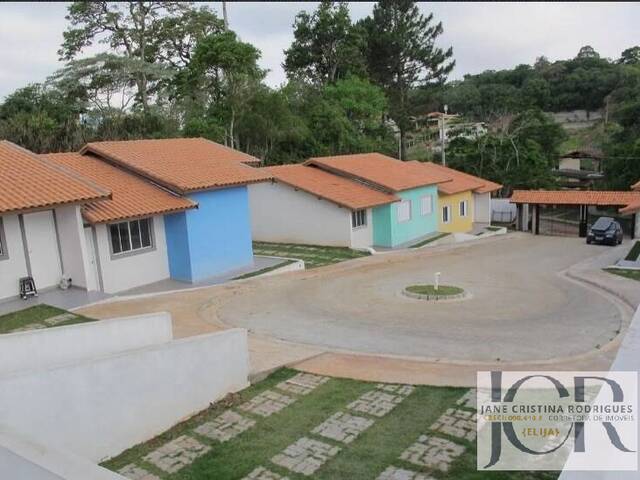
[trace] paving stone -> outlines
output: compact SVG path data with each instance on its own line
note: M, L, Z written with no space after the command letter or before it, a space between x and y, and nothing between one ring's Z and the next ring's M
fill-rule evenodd
M362 417L351 415L348 413L338 412L311 431L313 433L328 438L345 443L351 443L358 435L375 423L373 420Z
M284 477L267 469L261 466L255 469L241 480L289 480L288 477Z
M379 390L374 390L365 393L353 402L348 405L348 408L355 411L381 417L387 414L405 398L404 396L390 393Z
M64 313L59 315L48 318L43 320L44 323L50 326L58 325L58 324L71 320L78 318L78 315L71 313Z
M477 389L470 389L461 397L457 400L456 405L466 408L473 409L475 410L477 407Z
M143 459L168 473L173 473L190 464L196 459L208 452L211 448L186 435L182 435L160 447L147 455Z
M448 471L449 467L453 461L465 451L465 447L445 439L433 436L421 435L419 439L402 453L400 457L401 459L412 463L416 465L439 469L444 472Z
M278 412L287 406L293 403L296 399L289 396L278 393L271 390L266 390L239 407L241 410L253 413L261 416L266 417Z
M476 421L477 415L476 413L463 410L450 408L442 415L438 419L430 428L431 430L447 434L455 437L472 441L476 438L477 433L476 428Z
M291 471L305 475L311 475L316 471L330 458L334 456L340 451L339 447L334 446L315 440L303 437L290 445L281 453L274 456L271 460L274 464L284 467Z
M407 396L411 394L415 389L414 385L392 384L386 384L382 383L375 386L379 389L389 393L395 393L400 395Z
M254 420L246 418L235 412L227 410L216 418L197 427L193 430L199 434L218 441L223 442L230 440L246 430L254 426L256 422Z
M376 480L435 480L433 477L423 474L409 470L399 468L391 466L389 466L386 470L379 475Z
M146 470L134 464L129 464L124 467L118 471L119 474L125 477L130 480L160 480L160 478L152 474Z
M281 390L296 394L305 395L314 390L315 388L329 380L329 377L327 377L301 372L291 378L278 384L277 387Z

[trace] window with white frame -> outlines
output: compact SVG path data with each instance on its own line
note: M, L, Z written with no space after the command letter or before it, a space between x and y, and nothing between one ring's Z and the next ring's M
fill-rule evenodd
M405 222L411 220L411 202L407 200L403 200L398 204L397 209L397 222Z
M459 213L460 217L465 217L467 216L467 212L468 202L465 200L459 202Z
M112 253L115 255L147 249L153 247L152 226L151 218L142 219L124 222L109 225L109 230L112 249Z
M2 260L8 258L8 253L5 234L4 229L3 221L1 217L0 220L0 260Z
M352 211L352 227L353 229L361 227L366 226L367 222L367 214L366 210L362 210Z
M450 222L451 218L450 205L446 205L442 207L442 222L446 224Z
M433 203L431 194L426 196L421 197L421 215L424 215L423 216L432 214L433 210Z

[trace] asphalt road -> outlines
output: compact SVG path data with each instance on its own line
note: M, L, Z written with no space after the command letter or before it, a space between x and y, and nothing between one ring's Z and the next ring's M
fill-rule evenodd
M575 356L595 351L615 337L627 320L624 312L611 298L594 289L569 280L559 274L571 265L601 252L608 247L586 245L582 239L512 234L462 245L451 250L425 249L370 257L307 272L256 279L221 302L217 309L217 318L228 325L248 328L255 333L321 347L377 354L403 355L450 361L541 361ZM432 283L435 272L441 272L441 283L462 286L472 297L458 302L435 303L407 298L400 293L407 284Z

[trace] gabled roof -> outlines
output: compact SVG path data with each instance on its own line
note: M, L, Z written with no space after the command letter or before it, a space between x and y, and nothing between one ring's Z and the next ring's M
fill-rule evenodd
M145 180L134 174L114 166L89 154L83 155L76 153L60 153L56 154L41 155L45 158L99 184L112 192L112 198L94 201L84 206L82 213L86 220L94 224L118 221L132 218L164 214L195 208L197 204L188 199L179 197Z
M440 174L429 172L410 162L405 162L377 153L358 154L311 158L304 164L317 166L325 170L355 178L359 180L379 186L392 192L398 192L443 182L450 181L450 179Z
M286 165L263 168L273 175L275 180L324 199L343 207L353 210L363 209L394 202L400 199L394 195L380 191L344 177L320 169L312 166L299 165Z
M477 193L489 193L500 189L502 185L473 175L431 162L422 162L414 161L408 163L415 163L436 174L444 175L450 178L451 182L442 183L438 185L438 190L444 194L449 195L466 191L471 190Z
M80 154L91 153L96 155L148 178L155 182L179 193L183 193L248 184L270 179L264 172L244 164L254 162L255 158L232 149L201 138L176 138L170 139L115 141L89 143L81 150Z
M634 190L639 190L640 192L640 181L637 182L637 183L631 186L631 189Z
M515 190L511 198L511 203L516 203L572 205L614 206L623 207L620 212L628 213L627 209L640 201L640 191L591 191L569 190L552 191L536 190Z
M8 141L0 140L0 214L42 208L48 208L71 203L82 203L94 200L109 198L110 192L90 181Z
M625 213L623 214L630 213L640 213L640 198L637 200L632 202L628 205L621 209L620 208L620 213Z

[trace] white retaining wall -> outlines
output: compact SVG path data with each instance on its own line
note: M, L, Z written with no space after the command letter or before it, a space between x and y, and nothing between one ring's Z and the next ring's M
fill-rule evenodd
M52 445L63 451L68 451L92 461L102 461L138 443L148 440L229 393L248 387L249 364L246 329L232 329L151 346L50 368L0 376L0 424L27 437L46 445Z
M62 452L51 446L41 444L32 440L25 439L14 433L2 432L2 426L0 426L0 478L10 480L126 480L122 476L99 466L94 463L68 452Z
M308 244L352 247L351 231L351 211L305 192L277 182L264 182L248 185L252 226L252 238L257 241ZM360 242L360 237L371 238L371 234L360 232L355 240ZM364 230L372 230L370 221Z
M111 319L88 323L0 335L0 376L15 372L46 368L80 360L94 358L121 352L169 342L173 339L171 317L167 312Z

